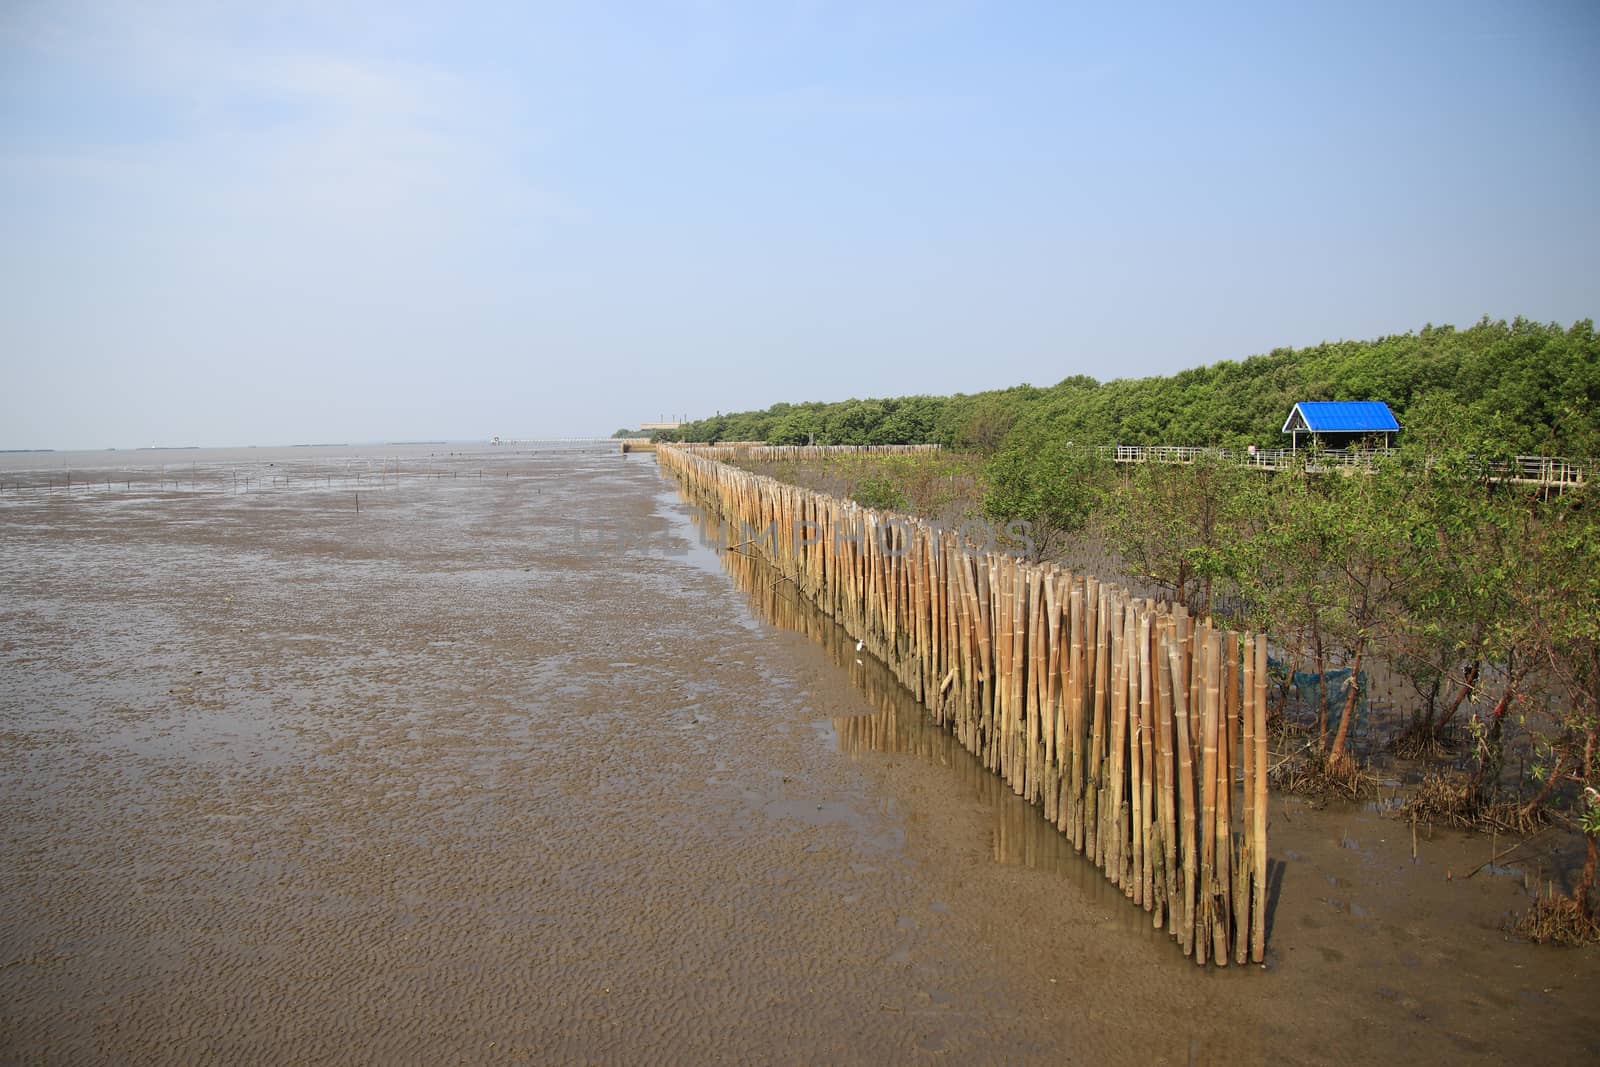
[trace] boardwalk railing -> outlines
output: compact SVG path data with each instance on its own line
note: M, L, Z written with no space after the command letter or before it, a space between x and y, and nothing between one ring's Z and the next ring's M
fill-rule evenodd
M1202 446L1164 446L1118 445L1096 447L1100 455L1118 464L1192 464L1198 462L1229 462L1271 471L1292 469L1304 460L1310 470L1369 469L1383 458L1394 454L1393 450L1327 450L1311 453L1280 449L1244 450ZM675 446L712 459L791 460L823 459L848 454L911 454L939 450L936 444L891 445L768 446L757 442L725 442L714 444L683 444ZM1568 458L1539 456L1519 456L1510 461L1491 465L1491 478L1558 489L1583 487L1596 463Z
M1262 962L1265 944L1267 876L1266 638L1231 632L1091 577L971 547L953 531L762 477L720 461L711 450L662 445L657 460L737 533L725 550L754 554L883 662L939 723L1042 814L1199 963Z
M1197 462L1232 462L1267 470L1291 469L1304 459L1311 470L1349 468L1368 469L1384 458L1393 454L1393 450L1331 450L1309 453L1278 449L1252 451L1209 447L1116 445L1099 447L1100 454L1120 464L1158 463L1167 464L1191 464ZM1490 470L1496 479L1556 488L1581 487L1587 483L1587 471L1593 463L1557 457L1519 456L1510 461L1492 464Z

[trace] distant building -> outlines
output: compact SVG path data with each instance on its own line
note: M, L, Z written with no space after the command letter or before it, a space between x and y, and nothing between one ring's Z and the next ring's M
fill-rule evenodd
M1325 449L1340 449L1380 444L1385 448L1391 447L1394 435L1399 432L1400 426L1386 403L1378 401L1325 401L1295 403L1281 431L1291 436L1291 447L1297 450L1302 434Z
M666 422L647 422L639 424L641 432L645 432L661 430L676 430L683 424L678 421L670 421Z

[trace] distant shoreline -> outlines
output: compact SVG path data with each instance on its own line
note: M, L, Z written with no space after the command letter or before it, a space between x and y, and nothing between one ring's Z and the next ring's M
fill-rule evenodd
M423 439L323 442L299 442L284 444L200 444L178 445L16 448L0 448L0 455L47 454L85 452L124 452L133 453L183 451L217 451L251 449L315 449L400 447L489 446L496 443L487 438L463 439ZM532 435L500 440L501 445L529 446L577 441L610 442L617 439L606 437L542 437Z

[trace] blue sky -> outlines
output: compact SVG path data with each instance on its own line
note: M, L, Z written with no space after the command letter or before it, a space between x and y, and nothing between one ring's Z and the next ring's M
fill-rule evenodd
M70 3L11 0L0 8L0 447L79 447L584 434L680 412L695 416L797 400L954 391L1160 373L1273 348L1517 315L1564 323L1594 316L1600 301L1600 7L1590 2L1179 6L942 3L588 4Z

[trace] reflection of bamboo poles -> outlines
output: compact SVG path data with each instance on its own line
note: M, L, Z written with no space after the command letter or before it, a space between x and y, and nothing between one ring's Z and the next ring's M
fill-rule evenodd
M972 548L953 532L762 478L683 449L665 445L656 456L743 541L740 552L723 552L724 563L766 617L828 643L836 661L862 676L876 671L856 662L855 641L885 666L867 691L884 716L835 721L841 747L850 752L911 744L932 754L939 744L960 744L1009 791L1024 798L1102 870L1111 886L1147 910L1198 962L1262 961L1265 941L1266 867L1265 640L1223 631L1176 608L1132 598L1121 588L1054 567ZM917 699L941 731L913 729L899 705ZM1233 790L1242 777L1242 802L1235 806ZM1025 853L1035 839L1015 833Z

